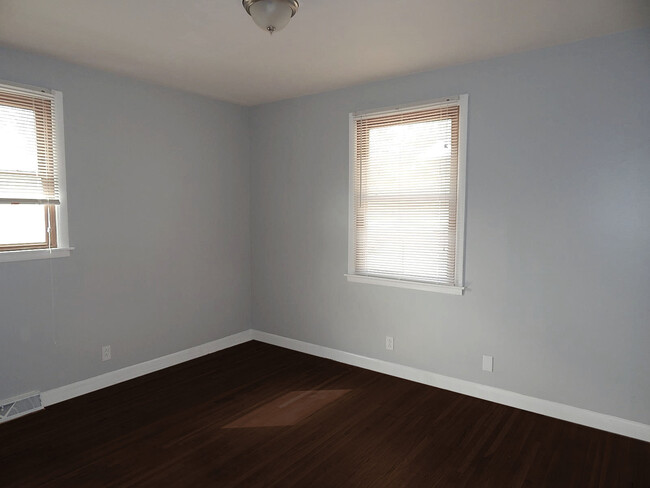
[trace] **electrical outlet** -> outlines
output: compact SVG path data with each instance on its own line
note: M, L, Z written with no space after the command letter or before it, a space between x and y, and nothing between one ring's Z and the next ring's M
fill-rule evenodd
M105 345L107 346L102 346L102 361L106 361L111 359L111 346L109 345Z
M392 351L394 347L393 337L391 336L386 336L386 350L390 350Z
M493 356L483 355L483 364L482 368L484 370L482 371L493 372L494 359Z

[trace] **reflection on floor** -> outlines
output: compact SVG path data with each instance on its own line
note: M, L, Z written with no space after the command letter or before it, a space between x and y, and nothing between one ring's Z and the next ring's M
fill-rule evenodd
M294 391L286 394L264 405L226 425L225 428L268 427L288 426L296 424L331 403L337 400L351 390L309 390L307 391Z

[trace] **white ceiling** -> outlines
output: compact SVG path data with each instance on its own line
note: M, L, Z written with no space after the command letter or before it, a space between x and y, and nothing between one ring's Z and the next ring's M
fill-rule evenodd
M339 88L349 85L559 44L643 26L650 24L650 0L302 0L297 14L285 30L270 36L255 26L242 7L240 0L0 0L0 43L24 49L245 105L251 105Z

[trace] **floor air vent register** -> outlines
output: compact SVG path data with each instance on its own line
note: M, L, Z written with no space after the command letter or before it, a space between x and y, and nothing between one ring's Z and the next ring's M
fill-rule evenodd
M36 392L32 392L27 394L12 398L13 399L4 400L0 406L0 423L8 421L28 414L43 409L40 393Z

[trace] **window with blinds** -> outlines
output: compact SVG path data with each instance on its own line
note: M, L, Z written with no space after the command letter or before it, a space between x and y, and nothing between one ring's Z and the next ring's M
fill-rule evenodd
M385 280L379 284L412 284L424 289L450 287L457 292L462 292L462 238L464 203L464 192L461 186L464 178L464 133L466 96L404 109L386 110L351 116L354 145L351 166L351 215L351 241L350 276L360 282L365 278Z
M55 94L45 90L29 89L0 84L0 251L10 251L57 248L57 218L61 200L60 167L57 131L57 102Z

